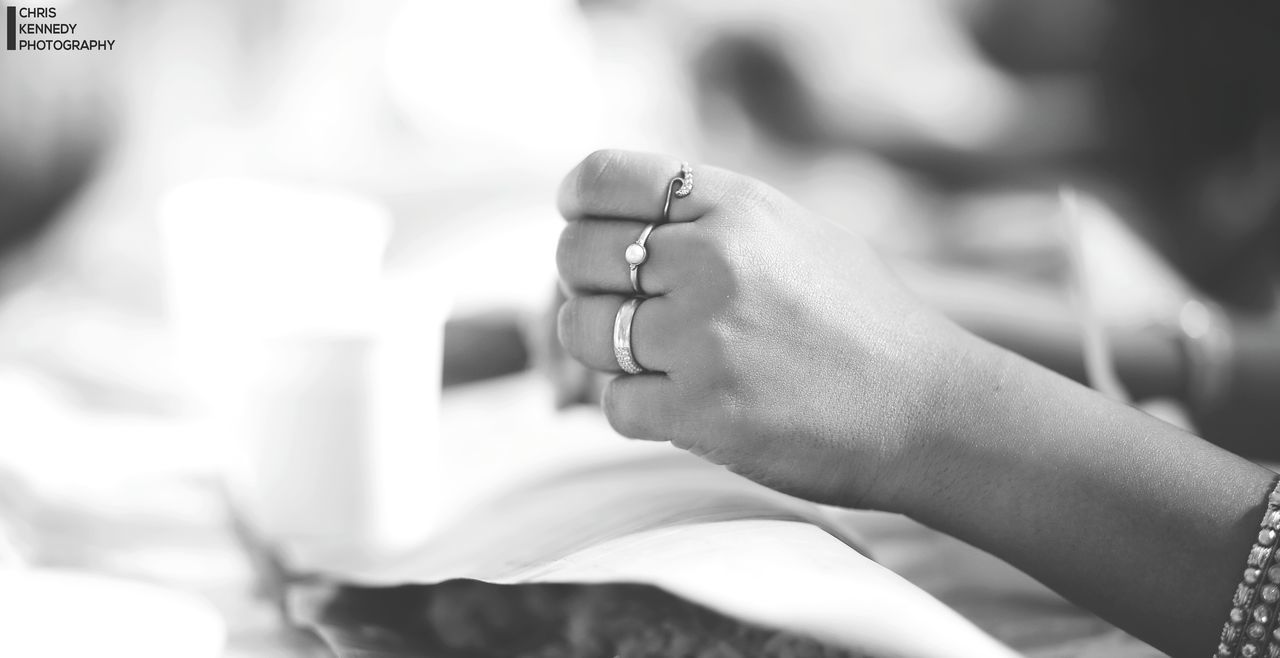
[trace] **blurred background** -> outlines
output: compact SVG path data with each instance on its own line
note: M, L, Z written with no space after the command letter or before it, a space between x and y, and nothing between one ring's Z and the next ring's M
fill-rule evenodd
M1266 68L1274 59L1275 10L1256 2L1248 10L1180 9L1146 1L1128 3L974 0L812 2L802 12L765 0L684 5L654 0L443 3L234 2L107 0L68 3L63 13L119 41L113 52L76 56L7 51L0 68L8 92L0 102L0 241L5 253L0 353L8 367L37 369L65 393L94 404L172 410L155 208L165 191L187 180L229 175L278 178L352 190L386 204L396 221L392 258L456 260L455 298L465 311L488 306L538 308L553 277L550 255L558 225L551 207L556 182L585 152L604 146L671 152L761 177L823 214L863 232L890 254L954 266L997 266L1025 277L1052 270L1061 239L1055 223L1057 187L1078 185L1102 197L1180 276L1226 304L1264 313L1275 305L1278 92Z
M240 567L207 570L209 555L143 548L135 532L126 551L110 552L125 531L95 531L112 516L120 489L172 471L202 473L218 450L169 429L188 415L175 358L157 213L165 194L188 181L229 176L279 180L354 193L386 206L393 220L387 267L430 270L452 300L443 376L447 382L471 380L555 360L544 327L554 298L555 188L563 174L592 149L612 147L666 152L754 175L874 242L919 293L979 327L995 324L1078 330L1058 190L1067 185L1096 198L1107 223L1089 238L1099 280L1092 302L1109 327L1176 326L1178 307L1188 295L1200 295L1241 316L1267 318L1275 311L1280 239L1280 90L1272 67L1280 60L1280 7L1262 1L1228 4L1029 0L816 0L799 5L778 0L479 0L464 2L289 0L68 0L54 4L63 16L117 42L114 51L93 53L0 52L0 453L1 502L37 529L12 532L21 550L53 566L116 556L111 572L205 565L205 594L233 598ZM197 515L177 497L128 511L124 527L139 530ZM111 499L84 484L112 463ZM183 547L222 537L197 522ZM590 398L588 387L560 395L561 403ZM1076 351L1058 362L1083 377ZM74 500L77 506L58 508L41 491ZM1138 378L1168 377L1174 366Z

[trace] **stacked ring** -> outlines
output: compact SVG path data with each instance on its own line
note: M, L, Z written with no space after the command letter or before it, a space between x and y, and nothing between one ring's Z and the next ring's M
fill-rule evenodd
M648 258L646 242L658 224L658 222L647 224L634 243L627 246L624 255L629 268L629 276L632 289L636 296L624 301L615 317L613 333L613 345L615 358L619 367L625 372L633 375L645 372L644 368L638 364L633 354L631 341L632 325L636 310L645 297L639 281L639 268ZM681 162L679 173L668 182L666 197L663 208L663 222L669 221L669 215L672 198L685 198L693 191L693 170L687 162Z
M632 324L636 309L644 298L635 297L625 301L620 308L615 319L613 335L613 343L615 358L620 368L628 374L639 374L644 372L643 368L635 361L631 345Z
M625 253L625 258L629 268L630 283L635 294L643 297L644 293L639 282L639 266L647 260L647 252L646 243L650 235L657 225L656 223L651 223L644 228L635 242L627 246Z
M691 166L686 162L682 162L680 166L680 172L668 182L666 198L664 203L663 212L663 222L670 220L669 214L672 198L685 198L692 192L693 186L693 174Z

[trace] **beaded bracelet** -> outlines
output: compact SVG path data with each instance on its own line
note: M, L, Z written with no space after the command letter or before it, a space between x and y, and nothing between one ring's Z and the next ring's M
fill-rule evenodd
M1215 658L1280 658L1280 630L1277 626L1277 619L1280 615L1280 563L1276 563L1278 540L1280 536L1280 481L1277 481L1267 499L1267 509L1263 516L1255 543L1250 550L1241 582L1234 593L1228 621L1224 624Z

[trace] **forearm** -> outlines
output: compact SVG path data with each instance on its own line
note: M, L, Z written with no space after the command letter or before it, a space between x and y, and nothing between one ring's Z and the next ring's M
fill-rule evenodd
M1110 401L1077 384L996 347L979 342L972 362L976 364L951 409L954 431L922 459L919 493L903 504L908 515L1003 558L1083 606L1161 648L1179 655L1210 655L1257 528L1272 473L1131 408Z

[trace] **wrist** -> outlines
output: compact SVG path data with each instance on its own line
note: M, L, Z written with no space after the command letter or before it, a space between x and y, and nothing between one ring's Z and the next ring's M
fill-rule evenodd
M992 463L981 455L980 441L974 436L982 425L990 426L991 415L998 413L995 403L998 392L1014 378L1020 362L1013 354L961 329L957 329L955 338L949 342L945 358L939 360L934 386L926 396L928 413L923 415L912 431L898 468L897 489L884 509L917 518L936 507L939 495L963 488L962 483L984 478Z

